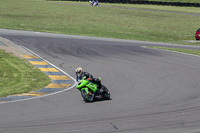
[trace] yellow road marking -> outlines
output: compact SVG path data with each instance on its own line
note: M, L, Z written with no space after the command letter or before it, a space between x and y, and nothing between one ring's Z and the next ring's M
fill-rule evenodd
M54 83L50 83L49 85L44 88L66 88L70 86L72 84L62 84Z
M48 71L55 72L59 72L57 69L53 68L38 68L42 71Z
M39 58L37 56L31 55L22 55L23 58L28 58L30 59L35 58Z
M47 65L49 64L44 61L28 61L31 63L35 65Z
M62 76L52 75L48 75L51 79L56 80L70 80L70 78L66 76Z
M45 95L50 93L40 92L28 92L30 93L26 93L15 95L18 96L40 96Z

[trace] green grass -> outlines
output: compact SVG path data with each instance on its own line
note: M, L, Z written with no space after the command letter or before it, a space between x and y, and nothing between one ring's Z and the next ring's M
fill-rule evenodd
M156 5L152 5L136 4L111 4L101 3L101 5L105 5L105 6L107 5L117 7L125 7L139 9L146 9L165 11L179 12L188 13L195 13L200 14L200 10L199 10L200 8L196 7L186 7L170 6L166 6ZM76 2L80 4L84 2Z
M4 97L9 95L25 93L30 91L40 89L44 87L50 83L50 79L45 74L25 60L14 56L12 54L6 53L2 50L0 50L0 97Z
M175 48L162 47L148 46L150 48L160 49L174 51L184 53L186 53L195 55L200 56L200 51L198 50L185 49Z
M191 44L182 40L194 40L194 33L200 26L200 17L181 14L175 14L163 12L152 12L137 10L122 9L118 8L102 7L95 7L79 5L75 5L77 2L70 2L74 4L67 4L68 2L60 2L52 3L52 1L40 0L1 0L0 9L0 28L11 29L15 29L35 31L58 33L92 36L103 37L137 40L151 41L184 44ZM178 10L182 12L190 11L194 13L199 13L199 8L189 8L179 7ZM151 6L154 8L158 7L158 11L164 9L167 7L157 6ZM166 10L175 10L176 7L171 7ZM132 7L132 5L128 5L126 6ZM123 6L127 4L121 4ZM134 8L137 5L133 5ZM107 4L108 6L111 4Z

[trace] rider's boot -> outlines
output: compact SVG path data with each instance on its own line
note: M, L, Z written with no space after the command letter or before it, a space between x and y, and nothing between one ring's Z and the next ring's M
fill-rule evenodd
M102 97L101 93L99 88L97 87L96 95L94 96L98 99L101 99Z
M100 90L99 85L97 85L97 89L96 94L99 95L101 94Z

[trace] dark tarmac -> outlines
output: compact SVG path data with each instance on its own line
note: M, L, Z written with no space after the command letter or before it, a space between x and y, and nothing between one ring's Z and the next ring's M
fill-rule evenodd
M151 42L132 41L116 39L108 39L79 36L75 36L56 34L52 34L18 31L0 30L0 36L10 40L15 43L23 46L31 50L61 69L70 75L75 78L74 69L82 65L84 70L90 72L95 77L100 76L104 85L110 90L112 100L103 101L99 101L92 103L85 103L82 98L79 91L75 88L53 95L29 100L0 104L0 132L3 133L110 133L114 132L125 133L196 133L200 132L200 77L200 57L154 49L145 48L140 46L155 46L182 47L177 45ZM199 49L199 47L182 46L194 49Z

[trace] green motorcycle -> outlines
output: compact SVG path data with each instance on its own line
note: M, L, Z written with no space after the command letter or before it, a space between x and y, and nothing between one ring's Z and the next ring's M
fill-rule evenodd
M109 100L110 98L110 93L108 89L107 89L103 84L100 90L98 92L97 89L97 84L93 83L89 77L87 80L86 76L84 77L83 77L81 81L77 83L76 88L80 91L83 98L86 102L92 102L96 99L100 99ZM97 78L99 82L100 80L101 82L101 78Z

